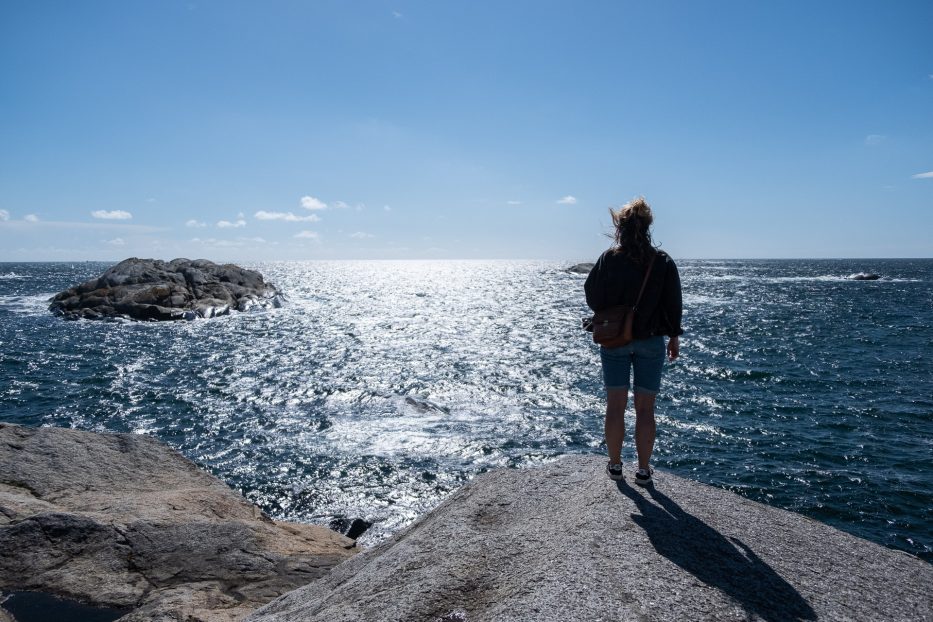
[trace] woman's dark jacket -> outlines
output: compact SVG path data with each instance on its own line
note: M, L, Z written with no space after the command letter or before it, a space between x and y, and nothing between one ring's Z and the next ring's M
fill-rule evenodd
M633 335L636 340L658 335L679 336L684 332L681 327L682 309L682 296L679 274L674 262L664 251L657 251L652 270L633 321ZM643 282L647 265L641 266L614 249L609 249L602 254L588 275L584 287L588 306L595 312L619 305L634 305Z

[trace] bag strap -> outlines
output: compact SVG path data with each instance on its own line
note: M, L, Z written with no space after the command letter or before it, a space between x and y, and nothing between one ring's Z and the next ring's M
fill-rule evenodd
M633 312L637 310L639 304L647 284L657 253L653 253L652 257L647 270L637 298L634 306L633 307Z

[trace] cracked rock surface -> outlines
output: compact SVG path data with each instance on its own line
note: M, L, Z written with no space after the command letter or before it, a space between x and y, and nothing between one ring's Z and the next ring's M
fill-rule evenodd
M121 622L180 620L222 622L242 619L258 606L326 574L330 568L357 553L353 541L329 529L317 526L273 521L237 493L170 448L146 436L126 434L100 434L60 428L34 428L0 422L0 574L0 591L30 590L48 592L97 605L134 608Z
M858 538L808 518L666 473L655 474L656 486L644 489L627 480L618 484L606 478L602 456L571 456L537 468L496 470L477 477L402 534L341 564L327 575L264 606L247 619L251 622L356 622L362 620L404 620L408 622L725 621L880 620L914 622L933 619L933 566L914 557Z
M181 258L166 262L158 260L129 258L110 268L100 276L58 294L51 299L49 310L68 319L106 319L121 318L139 320L190 320L227 314L234 310L240 311L281 306L283 298L272 284L266 283L260 273L230 264L216 264L207 260L190 260Z

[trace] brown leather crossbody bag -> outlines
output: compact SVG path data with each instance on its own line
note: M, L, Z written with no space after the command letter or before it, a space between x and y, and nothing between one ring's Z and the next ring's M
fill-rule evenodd
M633 340L633 321L650 275L656 255L651 259L634 306L620 305L596 312L593 316L587 329L592 331L592 337L594 342L604 347L611 348L625 346Z

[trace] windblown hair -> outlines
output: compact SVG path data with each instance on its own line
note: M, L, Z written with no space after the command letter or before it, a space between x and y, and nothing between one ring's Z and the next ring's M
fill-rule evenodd
M638 197L616 210L609 208L615 229L614 238L616 245L612 252L623 254L637 264L642 265L648 261L656 251L650 232L650 226L653 221L653 215L650 207L643 197Z

